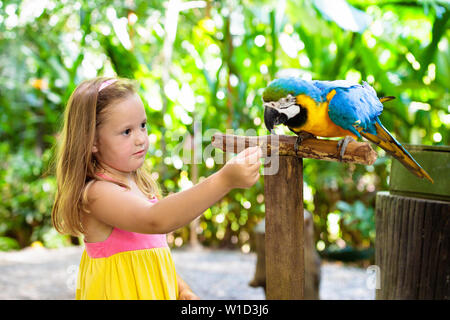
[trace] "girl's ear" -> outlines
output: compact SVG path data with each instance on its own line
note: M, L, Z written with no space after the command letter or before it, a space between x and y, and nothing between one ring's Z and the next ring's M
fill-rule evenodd
M95 139L92 149L92 153L97 153L98 151L97 143L97 139Z

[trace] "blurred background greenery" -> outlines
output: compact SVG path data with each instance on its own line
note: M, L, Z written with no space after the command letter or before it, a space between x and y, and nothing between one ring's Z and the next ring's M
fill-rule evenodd
M189 158L195 146L203 152L211 142L210 128L240 134L251 128L258 135L268 134L263 124L262 89L275 77L291 75L305 79L366 81L374 87L380 96L393 95L398 98L386 104L380 120L403 143L435 145L448 145L450 120L448 85L450 81L449 24L450 5L448 1L342 0L249 0L197 1L115 0L111 1L63 0L20 1L8 0L0 2L0 250L20 249L34 243L50 248L78 244L79 239L58 235L51 226L50 215L55 189L55 180L49 164L53 155L52 149L61 126L63 110L71 92L82 80L100 75L117 75L138 80L149 121L150 148L147 160L152 164L155 176L166 195L189 187L221 168L214 160L215 153L197 164L186 164L177 148L182 141ZM305 159L304 164L304 180L305 208L314 214L315 242L319 252L335 249L358 248L364 250L373 248L375 234L374 209L376 192L388 189L390 159L378 148L379 158L373 166L352 165ZM233 191L191 225L168 235L169 245L177 247L190 243L213 247L239 248L246 253L251 250L251 235L256 224L264 218L264 182L262 178L252 189ZM289 134L280 127L278 133Z

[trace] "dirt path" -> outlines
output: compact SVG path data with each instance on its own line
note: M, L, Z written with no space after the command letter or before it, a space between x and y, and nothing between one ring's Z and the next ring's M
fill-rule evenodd
M0 299L73 299L74 295L78 265L82 251L81 247L74 246L60 249L29 248L14 252L0 252ZM253 288L247 285L252 280L255 268L256 257L255 253L245 254L238 251L216 250L195 250L174 249L172 252L177 271L181 276L202 299L260 300L265 298L263 288ZM338 264L324 264L321 269L322 277L320 292L321 299L374 299L374 290L368 290L366 284L367 276L364 269L344 267Z

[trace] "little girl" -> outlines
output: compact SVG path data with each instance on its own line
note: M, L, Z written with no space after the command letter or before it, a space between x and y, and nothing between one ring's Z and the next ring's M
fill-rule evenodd
M144 106L131 81L126 79L98 78L80 83L71 96L65 111L64 123L58 151L56 174L58 187L52 214L53 226L61 233L84 237L85 249L82 254L77 281L76 299L199 299L176 273L171 254L166 241L166 233L176 230L192 221L234 188L248 188L258 182L261 152L259 147L247 148L225 164L220 170L188 190L163 198L144 161L148 149L147 120Z

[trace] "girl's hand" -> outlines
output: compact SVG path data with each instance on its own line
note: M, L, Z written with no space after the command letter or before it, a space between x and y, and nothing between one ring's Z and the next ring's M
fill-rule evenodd
M244 150L228 161L220 171L224 183L231 189L236 188L249 188L257 182L260 176L259 171L261 164L259 160L262 155L261 147L257 146L255 147L250 147Z
M188 289L186 289L182 291L179 294L178 300L199 300L201 299L190 290Z

